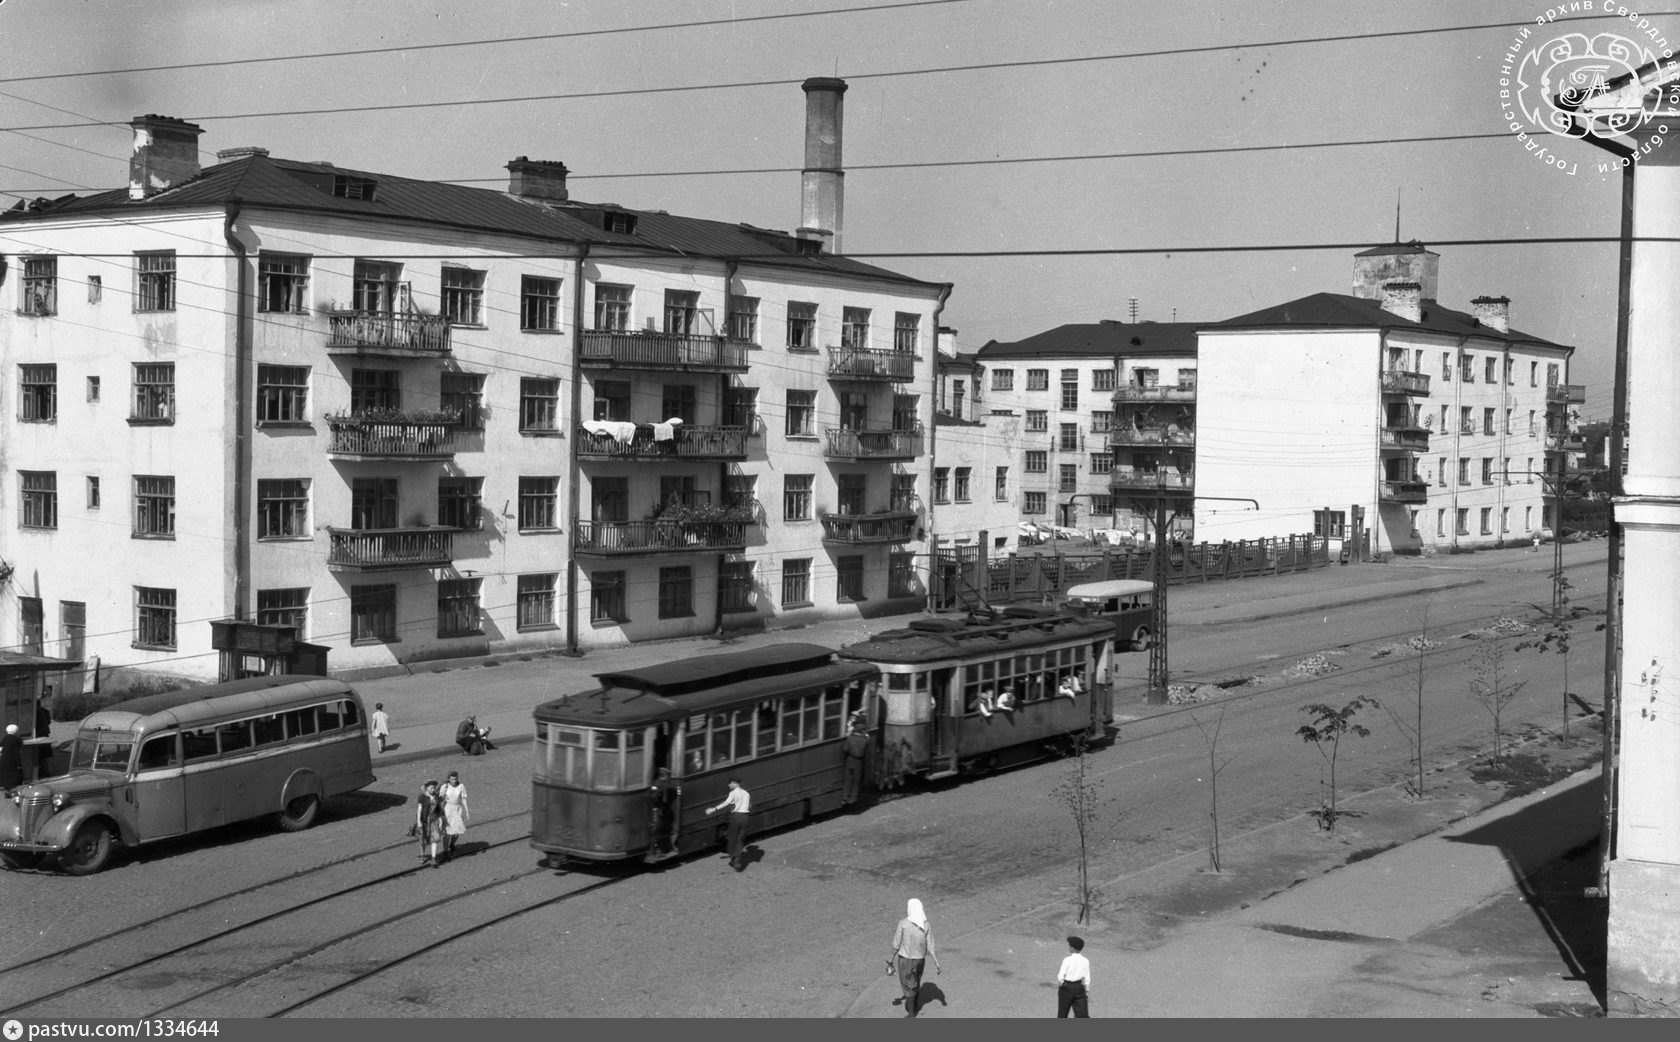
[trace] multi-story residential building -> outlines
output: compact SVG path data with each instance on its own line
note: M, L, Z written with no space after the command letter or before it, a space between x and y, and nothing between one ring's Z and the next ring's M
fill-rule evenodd
M228 618L293 627L296 637L329 647L335 670L513 648L580 647L918 606L927 525L918 498L933 474L923 434L934 421L934 330L948 289L838 256L838 155L807 157L807 226L798 235L571 200L563 164L514 159L505 193L273 158L261 149L232 150L200 169L197 126L160 116L137 117L129 189L41 202L0 215L0 256L9 262L17 307L0 309L0 369L9 405L1 480L15 513L0 529L0 556L16 568L0 618L0 645L44 629L49 645L78 635L89 658L186 676L215 675L209 621ZM811 118L839 120L840 80L806 83Z
M990 415L981 390L986 372L973 354L942 353L938 359L939 387L936 415L933 480L930 487L936 529L943 546L978 546L983 536L989 555L999 555L1016 545L1019 518L1018 461L1019 416Z
M1107 320L1096 323L1063 325L1012 343L989 342L976 353L987 372L986 405L990 417L1015 417L1022 426L1014 466L1019 472L1021 520L1084 529L1147 532L1147 521L1135 513L1131 497L1132 475L1161 476L1156 464L1167 458L1176 469L1178 441L1194 428L1195 324L1186 323L1123 323ZM1128 380L1152 380L1148 394L1130 397L1122 393L1121 378ZM1187 395L1166 394L1158 377L1163 371L1179 382L1165 387L1186 387Z
M1565 403L1581 401L1582 389L1566 383L1570 348L1511 329L1507 297L1481 297L1472 301L1473 314L1452 310L1437 303L1438 255L1415 243L1379 247L1356 256L1353 295L1320 293L1203 328L1198 344L1197 537L1228 541L1312 530L1333 540L1370 535L1373 552L1414 552L1525 541L1557 523L1547 430ZM1234 497L1254 498L1259 509L1240 509Z

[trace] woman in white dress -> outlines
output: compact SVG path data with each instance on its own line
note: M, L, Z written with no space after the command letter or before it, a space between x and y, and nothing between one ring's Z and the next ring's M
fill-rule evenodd
M470 815L466 788L460 781L458 772L451 771L441 789L445 822L445 844L443 854L445 860L451 859L459 839L465 832Z

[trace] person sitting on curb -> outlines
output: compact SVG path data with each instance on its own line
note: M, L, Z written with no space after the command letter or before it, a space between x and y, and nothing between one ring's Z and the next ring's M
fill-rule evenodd
M457 727L456 742L466 755L480 755L489 750L493 750L495 747L488 739L490 728L478 729L475 716L469 716Z

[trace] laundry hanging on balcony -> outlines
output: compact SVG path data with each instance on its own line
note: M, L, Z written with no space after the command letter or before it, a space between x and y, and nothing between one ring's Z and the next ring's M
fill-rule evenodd
M633 440L637 427L635 423L627 421L604 421L592 420L581 423L584 430L592 435L607 436L611 437L620 444L628 446Z
M653 424L654 442L665 442L674 441L676 434L676 428L684 422L681 418L673 417L663 422Z

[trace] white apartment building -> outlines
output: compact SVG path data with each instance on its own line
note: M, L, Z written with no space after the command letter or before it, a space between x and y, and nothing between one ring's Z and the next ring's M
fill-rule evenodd
M1437 300L1439 256L1416 243L1379 247L1356 256L1353 295L1319 293L1203 328L1198 343L1198 414L1195 477L1197 539L1221 541L1312 531L1338 542L1369 531L1372 553L1414 553L1521 543L1556 525L1551 482L1561 451L1563 409L1584 399L1584 389L1567 383L1571 349L1510 328L1507 297L1478 297L1470 314L1443 307ZM1249 497L1259 502L1257 511L1212 497Z
M935 411L934 473L931 493L936 529L943 547L985 546L989 557L1000 557L1018 544L1019 500L1018 447L1020 417L990 414L982 389L987 372L973 354L942 354L938 360L940 389Z

